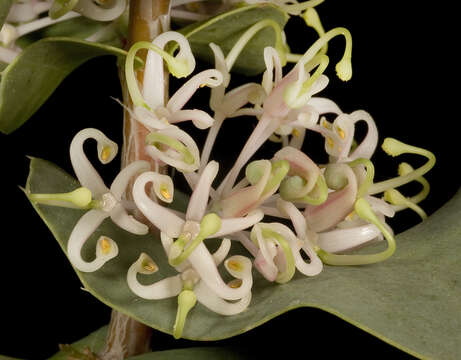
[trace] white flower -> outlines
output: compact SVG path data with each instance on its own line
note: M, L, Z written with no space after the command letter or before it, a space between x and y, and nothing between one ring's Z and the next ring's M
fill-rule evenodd
M133 162L121 171L114 180L110 188L106 187L100 176L88 160L83 150L83 143L90 138L97 140L98 158L104 164L110 162L115 156L117 152L117 145L106 137L103 133L95 129L89 128L80 131L73 139L70 148L70 155L73 168L81 185L90 190L95 200L91 209L81 217L72 231L67 244L67 253L72 264L80 271L88 272L97 271L109 258L100 259L97 252L96 259L90 263L81 258L81 250L86 241L101 223L109 216L116 225L133 234L142 235L148 233L148 228L145 224L141 223L128 214L123 205L122 198L131 178L140 172L149 170L149 164L144 161ZM103 250L102 254L111 253L110 248L116 246L113 241L102 242ZM115 252L111 254L116 256Z
M184 219L168 209L161 206L150 199L145 192L145 185L153 181L152 173L148 172L142 174L137 178L133 187L133 198L138 208L149 220L155 226L166 236L170 238L179 238L171 246L168 252L170 263L177 265L175 261L187 259L198 274L211 290L224 299L233 300L244 298L251 289L251 279L244 283L239 288L233 289L226 285L219 274L212 256L202 241L211 236L218 238L250 227L262 219L263 213L258 210L251 213L245 217L221 219L215 214L211 213L205 215L212 183L218 171L218 162L211 161L201 175L190 199L186 214Z

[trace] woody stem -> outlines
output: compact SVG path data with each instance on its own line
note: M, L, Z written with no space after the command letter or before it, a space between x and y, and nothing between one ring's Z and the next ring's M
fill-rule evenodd
M113 309L109 326L105 347L99 356L102 360L120 360L150 351L150 345L152 333L152 329L130 317ZM127 48L139 41L151 41L161 33L169 29L169 16L170 0L130 0L129 9L129 32L127 42ZM131 117L129 112L124 110L124 138L121 167L123 168L136 160L146 160L155 165L145 152L145 138L148 133L148 129ZM122 89L124 105L129 108L133 107L128 92L124 72L124 66L120 65L119 73ZM143 73L142 69L136 73L141 86L143 81ZM142 51L137 54L144 61L147 53ZM127 191L127 196L131 195L130 186ZM141 214L133 214L140 219ZM167 80L164 87L168 87Z

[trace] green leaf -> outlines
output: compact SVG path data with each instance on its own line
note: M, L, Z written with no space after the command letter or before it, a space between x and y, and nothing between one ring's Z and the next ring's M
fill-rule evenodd
M0 30L3 25L9 12L11 6L13 2L13 0L1 0L0 5Z
M118 37L117 28L111 22L110 26L106 23L92 20L88 18L81 16L57 23L33 32L22 37L16 40L16 45L24 49L24 48L41 39L51 37L71 37L71 38L84 40L97 32L105 28L110 27L108 34L105 34L103 41L99 41L97 42L120 47L121 43Z
M61 37L63 38L47 38L39 41L29 46L4 70L0 86L0 132L10 133L18 128L34 114L53 92L66 76L83 63L95 57L106 55L126 56L126 52L114 47L80 40Z
M288 19L287 14L276 6L269 4L258 4L237 8L214 17L205 21L195 23L179 30L190 42L194 55L201 59L214 65L214 56L208 44L212 42L220 46L225 56L230 51L235 43L248 28L260 21L266 19L271 19L278 23L282 30ZM265 66L263 58L263 51L266 46L275 46L275 40L274 30L271 28L265 28L256 34L243 50L232 69L234 71L249 76L258 74L265 70Z
M104 348L108 327L109 326L104 326L99 329L93 332L84 338L83 338L72 344L72 349L76 350L81 352L85 350L85 348L89 348L93 353L98 353ZM68 360L69 354L64 351L60 351L48 359L50 360Z
M455 359L461 351L461 290L460 281L461 225L459 221L461 214L461 191L455 197L426 221L397 237L397 250L395 255L385 262L374 265L351 267L335 267L327 266L319 276L307 278L298 274L288 283L281 285L269 283L256 274L251 305L244 313L230 317L219 316L199 304L190 312L183 334L185 338L200 340L214 340L226 338L245 332L289 310L305 306L318 308L329 312L393 345L418 357L444 359ZM129 266L137 259L140 252L145 252L153 257L161 269L157 274L143 278L148 284L174 273L167 263L159 240L150 236L134 236L120 229L107 220L97 230L83 250L83 256L91 258L98 237L103 234L113 238L119 245L119 255L94 273L77 273L85 288L106 304L154 328L171 334L176 312L176 299L149 301L138 298L128 290L125 278ZM79 186L77 181L52 164L41 159L33 159L26 188L34 193L67 192ZM48 206L34 206L64 250L71 231L83 212L78 210L57 208Z
M0 360L22 360L20 359L11 357L2 355L0 355Z

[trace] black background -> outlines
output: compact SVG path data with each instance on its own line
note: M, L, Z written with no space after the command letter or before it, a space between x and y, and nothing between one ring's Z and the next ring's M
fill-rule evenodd
M43 359L56 352L58 343L72 343L108 322L111 310L80 288L80 284L69 263L51 234L36 214L17 186L25 184L28 171L27 155L48 159L72 173L67 149L74 134L84 127L97 127L121 145L122 110L109 96L120 97L115 58L105 57L90 61L68 77L40 110L22 127L11 135L0 135L2 163L1 180L2 237L0 250L2 334L0 338L0 354L32 359ZM352 32L354 78L345 84L335 77L333 67L327 71L331 84L322 94L335 100L346 113L361 108L371 113L377 123L381 138L393 136L411 144L424 147L436 153L439 162L427 177L432 186L431 196L421 205L430 213L442 206L456 191L460 183L457 173L459 139L456 128L458 103L454 102L454 92L458 92L455 81L459 69L451 65L453 57L450 41L450 9L419 6L402 8L395 3L358 0L348 1L330 0L317 8L327 30L337 26L345 26ZM379 356L404 359L410 356L331 315L316 309L296 309L249 332L216 344L236 346L266 353L288 346L306 357L320 353L327 357L339 355L361 359ZM315 40L314 33L297 22L288 26L289 42L294 52L302 52ZM218 140L217 150L224 158L230 153L229 146L237 147L240 140L229 136L243 131L234 125L223 128L225 135ZM378 151L375 164L378 178L394 176L398 162L389 158ZM176 341L169 335L154 333L154 349L204 345L183 340ZM391 224L400 232L416 223L418 219L413 213L403 213ZM339 38L330 42L331 65L339 61L345 42ZM117 163L106 166L105 178L109 184L117 172ZM420 159L410 157L406 160L418 166ZM197 96L196 102L206 101L206 96Z

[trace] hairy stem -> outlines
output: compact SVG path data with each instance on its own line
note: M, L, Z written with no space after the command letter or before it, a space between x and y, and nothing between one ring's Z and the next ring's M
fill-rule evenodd
M113 309L105 347L99 355L102 360L120 360L150 351L150 342L152 334L152 329L130 317ZM127 48L139 41L151 41L161 33L169 29L169 0L131 0L129 10L130 14L129 21L129 33L127 41ZM131 117L129 112L125 108L124 115L124 138L121 168L125 167L136 160L145 160L153 162L151 158L146 155L144 143L148 130L141 124ZM119 75L122 88L124 105L128 108L133 108L127 89L124 73L124 66L120 65ZM137 73L138 82L142 85L144 71L140 70ZM148 51L137 53L144 61ZM127 189L127 198L132 192ZM141 214L134 214L139 219ZM157 164L153 163L154 170Z

